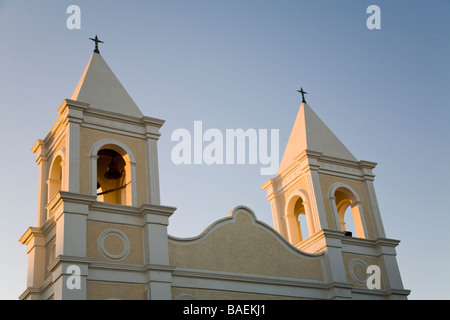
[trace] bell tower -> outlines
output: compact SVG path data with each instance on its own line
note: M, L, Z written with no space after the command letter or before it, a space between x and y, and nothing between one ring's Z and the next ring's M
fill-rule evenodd
M103 299L131 297L137 299L166 299L171 297L170 287L171 269L168 257L167 232L168 219L176 208L160 205L158 158L157 144L163 120L144 116L102 57L98 48L98 43L104 43L95 37L96 47L70 99L65 99L57 111L59 116L45 138L37 141L31 150L37 155L36 161L39 167L37 227L30 227L19 240L27 246L28 260L27 288L20 299Z
M326 252L331 281L353 283L358 286L365 286L365 281L354 280L354 267L361 266L378 265L382 271L383 289L404 290L395 256L395 248L400 241L386 238L373 183L376 163L357 160L347 148L333 133L306 102L304 98L305 93L302 88L303 100L294 123L277 175L263 184L261 188L265 190L271 205L274 228L297 249L310 253Z
M374 239L385 236L384 230L373 185L374 176L372 170L377 164L366 161L358 161L317 115L307 103L303 102L300 107L276 177L267 181L262 187L267 192L267 196L272 206L274 226L279 232L295 246L301 246L307 238L322 230L333 230L345 233L349 236L365 239ZM353 231L348 230L349 224L353 225Z

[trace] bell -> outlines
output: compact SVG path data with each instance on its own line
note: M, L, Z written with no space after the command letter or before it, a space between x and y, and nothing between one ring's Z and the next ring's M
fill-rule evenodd
M118 179L122 177L122 173L117 167L115 161L114 163L114 159L112 159L104 175L105 178L110 180L114 180Z

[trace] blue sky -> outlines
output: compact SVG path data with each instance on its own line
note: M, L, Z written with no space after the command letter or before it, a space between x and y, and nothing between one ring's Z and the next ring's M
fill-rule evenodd
M5 178L0 186L3 231L0 236L3 258L0 265L0 299L16 299L25 289L27 259L25 247L17 241L27 227L36 224L37 184L38 169L31 148L37 139L44 138L57 117L56 110L64 99L70 97L91 55L93 44L88 38L97 35L105 42L99 47L103 57L145 115L166 120L159 143L159 154L162 203L178 208L170 221L169 234L181 237L194 236L238 205L245 205L253 209L260 220L272 225L270 206L260 185L270 177L259 175L260 165L174 165L169 157L175 143L170 140L171 133L178 128L193 130L194 120L201 120L204 128L280 129L280 158L302 99L296 91L301 86L308 92L307 101L319 116L358 159L377 162L375 186L387 237L402 240L397 249L397 257L405 288L412 290L410 299L449 299L450 275L449 226L450 170L450 111L447 94L450 83L450 1L363 1L270 1L266 0L188 1L42 1L1 0L0 8L0 131L3 154L0 163ZM68 30L66 8L73 3L81 8L81 30ZM368 30L366 8L374 3L381 8L381 30Z

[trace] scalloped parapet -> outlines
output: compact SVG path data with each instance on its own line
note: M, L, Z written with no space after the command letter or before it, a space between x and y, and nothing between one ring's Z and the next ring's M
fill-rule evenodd
M311 254L298 250L288 242L277 232L273 228L258 220L252 210L244 206L238 206L230 212L228 216L213 223L198 236L190 238L182 238L169 237L169 251L170 263L180 268L221 271L220 272L291 278L324 281L323 263L324 253Z

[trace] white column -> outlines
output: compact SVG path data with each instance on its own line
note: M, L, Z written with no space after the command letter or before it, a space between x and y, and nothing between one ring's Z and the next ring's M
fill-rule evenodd
M48 193L48 187L46 182L48 178L48 162L46 157L40 156L38 161L39 169L39 175L38 198L38 203L37 222L37 226L40 227L46 222L47 218L47 209L46 209Z
M373 215L375 222L376 229L375 232L375 237L385 238L386 236L381 216L376 195L375 190L373 183L373 181L365 179L365 185L367 193L369 196L368 198L369 206L372 210Z
M156 300L162 299L166 300L171 299L172 268L169 264L168 238L167 227L169 223L169 218L173 213L176 208L150 205L144 205L141 212L144 225L144 262L148 268L148 279L147 288L149 295L149 299Z
M54 215L56 224L55 261L49 268L52 273L53 281L54 299L58 300L62 299L67 300L83 300L87 298L86 283L86 279L88 274L89 258L86 257L87 249L87 217L89 213L89 205L95 201L95 197L83 195L76 195L66 192L60 192L60 199L49 209L55 211ZM78 282L79 286L75 287L71 285Z
M80 167L80 124L76 122L69 121L68 125L66 141L66 151L67 149L65 171L67 179L65 180L67 184L63 189L73 193L79 193L80 175L79 177Z
M309 198L311 205L310 206L312 219L314 223L315 233L321 229L326 229L328 228L324 206L321 188L320 187L320 183L318 173L316 170L310 170L305 174L307 181Z
M136 163L134 162L130 162L131 181L131 206L137 207L138 203L137 202L137 187L136 168Z
M80 193L80 125L83 121L84 114L84 110L88 108L89 104L84 103L67 99L66 99L58 110L59 115L67 115L66 144L66 154L65 163L66 165L65 172L67 179L65 180L66 184L63 189L69 192L76 193Z
M23 244L27 245L28 262L27 283L27 288L39 288L43 283L45 279L45 237L39 228L34 228L30 227L25 233L19 241Z
M331 209L332 210L333 220L335 224L335 227L336 231L342 231L341 224L339 219L339 215L337 209L335 196L330 196L332 197L329 197Z
M386 290L404 290L403 283L401 277L400 272L396 258L396 253L395 248L391 245L381 245L380 250L381 254L379 258L382 275L382 283L387 287Z
M40 227L44 224L47 219L47 209L46 209L48 193L47 181L49 172L48 162L46 155L46 148L45 144L43 140L38 140L33 147L32 150L37 156L36 162L39 167L38 182L38 195L37 199L38 203L37 208L37 226Z
M153 134L151 137L147 137L147 147L146 145L147 151L147 199L148 203L159 205L160 203L160 195L159 172L158 158L157 143L157 138L156 140Z
M88 203L82 203L82 200L76 200L80 203L71 202L64 200L64 194L60 200L64 202L57 210L55 214L56 230L56 247L55 252L56 256L61 255L66 255L84 257L86 256L86 219L89 212Z
M54 300L87 300L87 287L88 263L81 261L63 261L67 258L63 257L62 261L58 261L58 264L53 268L52 272L53 280Z
M97 161L99 156L97 155L90 155L90 195L97 197Z

